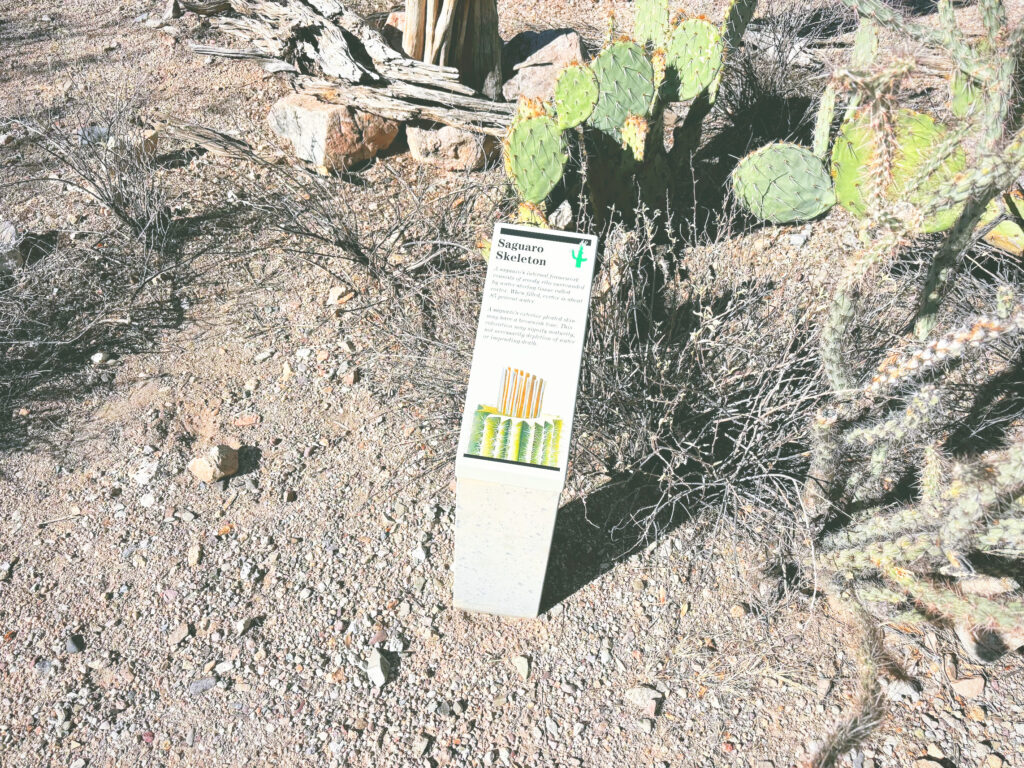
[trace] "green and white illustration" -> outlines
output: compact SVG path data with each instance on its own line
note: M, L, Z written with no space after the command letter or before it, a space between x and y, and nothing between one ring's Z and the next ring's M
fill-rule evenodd
M563 421L560 417L540 414L546 385L544 380L519 369L505 368L495 405L478 405L472 418L467 455L553 468L558 468Z

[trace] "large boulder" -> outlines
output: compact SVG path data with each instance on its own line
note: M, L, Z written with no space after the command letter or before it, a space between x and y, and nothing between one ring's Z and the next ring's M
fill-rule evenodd
M290 141L297 156L322 170L344 170L370 159L391 145L401 127L397 122L347 106L327 104L310 95L291 94L277 101L271 109L268 118L272 130L279 136Z
M463 170L478 170L484 167L488 161L496 157L499 151L499 143L494 137L475 133L450 126L434 126L422 127L407 125L406 134L411 155L419 162L450 171Z
M559 34L542 36L538 33L522 33L532 35L526 38L518 35L506 44L504 61L514 74L503 84L503 95L507 101L514 101L521 96L546 100L553 96L556 79L561 70L570 63L586 61L582 38L575 31L563 30Z

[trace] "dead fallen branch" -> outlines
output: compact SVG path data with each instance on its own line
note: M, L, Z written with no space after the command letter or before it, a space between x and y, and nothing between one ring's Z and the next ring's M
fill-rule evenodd
M390 46L381 34L361 17L333 0L228 0L229 9L213 12L216 27L243 41L244 46L239 49L196 45L192 49L200 54L260 61L267 70L288 76L297 91L311 94L329 103L341 104L397 120L428 120L492 135L502 135L511 119L512 106L494 102L460 82L457 68L413 60ZM209 2L203 8L224 4ZM185 3L187 9L198 3Z

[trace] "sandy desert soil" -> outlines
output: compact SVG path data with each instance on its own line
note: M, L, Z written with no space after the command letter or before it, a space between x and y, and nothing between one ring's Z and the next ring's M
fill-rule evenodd
M850 632L823 603L767 575L771 543L724 533L696 557L689 548L694 529L687 523L632 553L590 531L578 504L566 505L556 535L547 612L534 621L464 614L451 608L452 489L417 479L436 437L421 414L393 410L363 365L370 343L355 322L337 319L323 305L333 280L321 270L275 252L258 250L191 285L182 322L153 332L148 347L119 355L61 403L25 403L23 447L0 456L0 713L0 765L22 768L37 766L739 766L765 768L799 765L852 706L857 675ZM151 2L56 3L28 0L0 4L0 117L72 120L95 89L143 92L150 115L169 113L242 135L267 152L277 148L263 125L268 107L285 89L253 65L204 60L189 53L186 40L210 40L214 33L194 15L173 22L178 36L144 25L163 5ZM1024 764L1024 665L1018 655L984 668L972 664L949 634L936 630L911 639L890 627L888 648L909 679L886 678L893 713L845 765L868 766L1011 766ZM399 148L360 173L364 185L352 191L369 216L389 216L386 200L397 177L440 207L466 178L417 168ZM0 214L27 230L84 227L95 213L84 199L50 185L28 184L0 189ZM501 3L504 37L530 25L601 27L600 7L585 2ZM237 163L209 157L165 171L170 183L217 200L236 187ZM199 446L216 439L242 445L240 473L211 487L199 484L184 468ZM806 246L777 249L772 262L803 276L808 252L833 236L822 223ZM0 149L2 167L30 175L32 152L21 140ZM386 685L374 687L365 668L375 648L390 662ZM958 657L960 678L982 677L982 684L953 686L942 668L945 653ZM654 687L664 699L654 712L633 702L637 686ZM224 243L244 242L251 234L225 226ZM722 258L763 258L738 247ZM487 232L493 209L480 213L480 231Z

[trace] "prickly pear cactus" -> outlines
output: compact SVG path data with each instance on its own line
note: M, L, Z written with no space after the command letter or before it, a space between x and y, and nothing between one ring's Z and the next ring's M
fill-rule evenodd
M669 21L669 9L668 0L635 0L635 17L633 38L641 44L650 43L656 48L664 45L666 41L666 33Z
M548 227L548 221L544 212L539 206L529 202L523 202L518 205L516 219L519 223L543 227Z
M556 81L554 93L555 110L558 127L564 130L578 126L590 117L598 100L599 95L597 79L589 67L579 64L569 64L559 75Z
M1024 199L1019 192L1015 191L1003 197L993 200L986 209L978 226L980 230L989 229L984 238L986 243L1018 257L1024 254L1024 231L1019 224L1020 214L1024 209Z
M683 21L671 30L666 46L667 62L678 82L678 99L685 101L694 98L714 82L720 71L723 59L723 44L720 30L704 19L694 18Z
M540 206L562 177L566 156L562 133L553 119L547 116L537 116L516 120L512 125L503 143L505 166L506 172L524 201Z
M830 177L821 160L806 148L790 143L776 143L765 146L742 159L733 172L732 181L736 197L750 212L761 219L780 224L812 219L828 211L836 202Z
M588 123L618 141L622 140L621 130L627 118L631 115L645 116L650 113L656 93L653 67L640 45L632 42L621 41L610 44L590 64L598 83L599 97Z
M946 138L947 129L927 115L903 108L897 114L895 122L895 150L892 166L893 181L885 193L886 199L907 201L914 205L923 205L932 199L935 189L965 169L966 158L962 149L950 154L949 158L921 184L911 189L911 183L931 159L932 150ZM874 131L863 109L845 124L833 147L831 162L837 202L857 216L866 216L868 212L863 190L869 179L871 161L874 151ZM928 234L949 229L955 222L960 209L956 207L941 211L921 223L920 231Z
M982 102L981 86L970 76L957 69L950 78L950 109L955 117L964 118L975 113Z
M622 129L622 135L623 147L632 151L634 158L637 162L643 162L644 152L649 125L647 120L637 115L631 115L626 120Z

